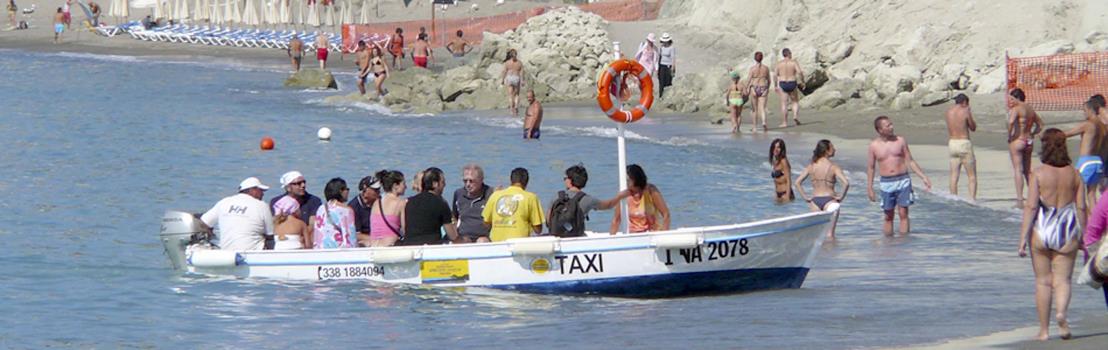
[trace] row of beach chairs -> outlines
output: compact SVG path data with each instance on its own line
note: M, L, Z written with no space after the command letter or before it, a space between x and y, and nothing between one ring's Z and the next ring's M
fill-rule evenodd
M146 29L139 23L132 22L114 29L106 29L98 32L106 36L113 36L120 31L128 33L133 39L149 41L243 47L287 49L289 40L298 36L304 43L305 50L316 50L317 33L308 31L300 32L293 30L274 30L250 28L240 28L178 24ZM342 43L341 37L331 34L329 40L328 49L332 51L340 51ZM109 35L109 31L115 31Z

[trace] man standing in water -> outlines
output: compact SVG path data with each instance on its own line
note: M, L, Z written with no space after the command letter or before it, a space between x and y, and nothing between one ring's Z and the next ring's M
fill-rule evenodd
M357 68L358 82L358 88L361 95L365 95L366 91L365 86L367 78L370 73L370 52L366 45L366 41L359 41L355 59L355 63Z
M966 170L970 200L976 201L977 188L976 167L975 157L969 133L976 130L976 124L969 105L969 98L964 94L959 94L954 98L955 104L946 111L945 118L949 138L948 145L950 157L950 194L957 196L958 182L961 170L964 165Z
M543 117L543 108L536 98L533 90L529 90L527 96L528 101L530 104L525 114L524 127L524 139L539 139L541 135L540 128Z
M912 157L906 140L894 133L893 124L887 116L879 116L874 121L874 126L878 136L869 144L867 159L867 190L868 198L872 202L877 200L873 187L874 171L875 164L878 168L880 177L881 205L884 215L883 233L887 236L893 235L893 226L894 214L900 214L900 224L899 231L903 234L910 233L909 206L914 203L915 195L912 189L911 178L908 172L909 168L923 180L926 190L931 191L931 182Z
M790 48L783 48L782 53L783 59L776 64L775 68L775 72L781 104L782 120L780 127L787 127L788 113L790 109L793 114L793 119L797 126L802 125L798 119L799 107L799 89L804 89L804 74L798 63L792 59Z
M1013 171L1017 199L1016 208L1024 208L1024 185L1028 183L1031 169L1031 158L1033 150L1033 140L1042 129L1042 121L1034 110L1024 102L1026 97L1022 89L1016 88L1009 93L1012 98L1008 98L1009 116L1007 124L1009 148Z
M54 43L56 44L60 42L60 37L61 33L63 33L65 29L64 18L61 7L59 7L54 17Z
M287 51L289 57L290 57L294 72L298 72L300 69L302 59L303 49L303 42L298 36L294 36L290 39Z

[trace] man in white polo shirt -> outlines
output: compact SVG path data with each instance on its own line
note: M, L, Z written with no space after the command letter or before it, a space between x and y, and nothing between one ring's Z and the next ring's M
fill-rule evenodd
M201 220L210 227L218 226L219 230L217 237L220 249L233 251L256 250L263 250L265 236L273 236L273 216L267 205L261 199L268 186L263 185L256 177L251 177L240 182L239 193L222 199L212 208L201 216Z

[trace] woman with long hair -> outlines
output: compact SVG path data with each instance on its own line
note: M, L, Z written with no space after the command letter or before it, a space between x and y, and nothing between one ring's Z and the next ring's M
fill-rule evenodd
M404 209L408 199L403 198L406 188L405 180L403 173L393 170L381 170L374 175L381 181L383 195L373 204L371 210L372 215L371 219L370 246L374 247L393 246L404 237Z
M818 142L813 152L812 161L801 173L796 180L795 187L796 192L807 202L812 211L819 211L834 210L830 205L831 203L840 204L847 194L850 186L849 181L840 167L830 159L835 155L836 149L829 140L824 139ZM839 213L837 209L832 219L831 227L828 233L828 239L834 239L834 233ZM811 175L812 189L812 197L808 196L805 192L802 183ZM842 194L836 194L835 187L838 182L843 184Z
M369 65L371 70L374 75L374 83L379 99L387 95L387 91L383 87L384 81L389 77L390 73L388 65L385 60L384 54L382 48L374 43L374 45L371 52Z
M357 232L355 226L355 215L353 209L346 204L349 190L345 181L341 178L333 178L325 185L324 192L325 200L312 218L314 230L312 234L314 249L352 248L357 246Z
M772 140L769 151L769 163L772 169L771 176L774 182L775 192L775 202L780 203L791 201L795 198L792 189L793 185L791 175L791 166L788 160L786 146L782 139L779 138Z
M1079 174L1071 164L1067 151L1065 134L1060 129L1052 128L1045 131L1041 139L1040 166L1030 174L1029 192L1024 211L1020 234L1018 253L1020 257L1026 257L1029 245L1035 279L1035 297L1040 329L1037 339L1048 340L1052 298L1057 311L1055 316L1061 337L1068 340L1071 335L1066 315L1071 295L1071 280L1076 253L1081 243L1081 227L1085 226L1086 220L1083 182Z
M501 79L503 85L507 86L509 102L509 109L513 116L518 116L519 94L524 83L524 67L522 63L518 58L518 52L514 49L509 49L503 62L504 68Z
M654 185L648 182L644 170L637 164L627 165L627 189L630 195L627 199L629 222L628 233L635 233L670 230L670 213L660 190ZM616 205L610 229L611 234L617 233L621 224L622 207Z

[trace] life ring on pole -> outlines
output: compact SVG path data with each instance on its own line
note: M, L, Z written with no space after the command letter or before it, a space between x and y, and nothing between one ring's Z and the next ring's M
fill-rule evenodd
M652 106L653 100L653 83L650 73L640 64L634 60L620 59L608 64L602 71L598 81L597 101L601 110L612 120L619 123L630 123L640 120ZM622 72L624 79L629 76L638 77L641 94L638 105L630 110L624 110L613 103L610 89L613 83L620 84L624 82L615 80Z

